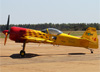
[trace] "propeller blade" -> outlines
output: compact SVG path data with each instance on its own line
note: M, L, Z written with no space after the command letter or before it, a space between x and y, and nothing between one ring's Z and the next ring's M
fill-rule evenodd
M9 30L9 25L10 19L10 15L8 15L8 18L6 30Z
M5 37L4 46L6 44L8 33L7 34L6 32Z
M6 30L3 31L4 35L5 33L5 37L4 46L6 43L8 34L10 33L9 30L9 25L10 19L10 15L8 15L7 26L6 25Z

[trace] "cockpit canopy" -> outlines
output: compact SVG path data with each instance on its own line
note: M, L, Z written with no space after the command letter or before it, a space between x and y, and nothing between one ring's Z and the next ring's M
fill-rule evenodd
M62 33L63 33L63 32L57 29L53 28L46 28L48 29L43 29L42 32L47 33L54 35L58 35Z

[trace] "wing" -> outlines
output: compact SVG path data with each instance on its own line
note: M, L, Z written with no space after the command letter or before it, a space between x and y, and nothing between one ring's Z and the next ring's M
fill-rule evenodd
M40 43L53 43L53 41L41 38L29 36L25 36L23 37L22 38L22 39L26 39L27 42L31 42Z

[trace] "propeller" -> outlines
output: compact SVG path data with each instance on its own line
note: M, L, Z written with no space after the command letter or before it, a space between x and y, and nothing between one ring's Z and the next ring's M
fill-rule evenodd
M5 33L5 38L4 45L6 45L7 37L9 33L9 25L10 19L10 15L8 15L7 26L6 25L6 30L3 31L4 35Z
M8 19L7 23L6 30L9 30L9 27L10 15L8 15Z
M4 46L6 44L8 33L7 34L6 32L5 37Z

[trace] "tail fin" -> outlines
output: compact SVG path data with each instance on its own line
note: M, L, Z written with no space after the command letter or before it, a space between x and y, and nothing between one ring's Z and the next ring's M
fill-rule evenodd
M89 46L87 47L92 48L93 48L97 49L98 47L98 41L96 28L90 27L83 33L85 34L81 35L83 36L81 37L89 40Z

